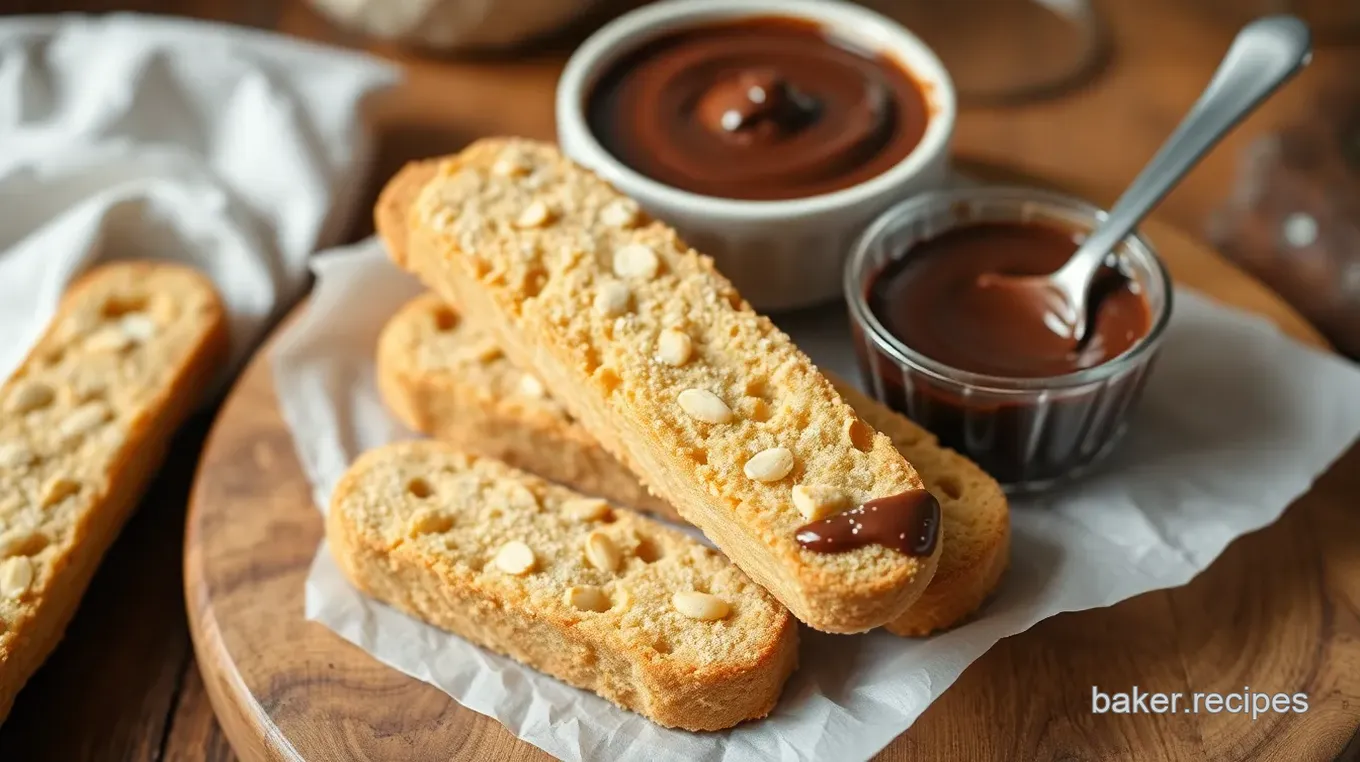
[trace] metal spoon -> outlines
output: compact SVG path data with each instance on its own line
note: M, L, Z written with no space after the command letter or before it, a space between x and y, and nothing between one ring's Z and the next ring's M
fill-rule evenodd
M978 280L980 286L1035 292L1025 301L1043 310L1051 329L1081 343L1087 334L1089 288L1108 255L1209 149L1275 90L1307 64L1311 57L1310 30L1296 17L1279 15L1260 18L1241 29L1208 86L1172 135L1124 193L1102 223L1059 270L1047 276L1011 276L991 273Z

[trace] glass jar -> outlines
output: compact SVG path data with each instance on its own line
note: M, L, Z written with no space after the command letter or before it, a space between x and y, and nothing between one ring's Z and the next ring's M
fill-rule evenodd
M1039 491L1079 475L1112 450L1125 431L1159 347L1171 313L1172 287L1170 276L1150 244L1140 236L1129 236L1116 252L1126 273L1133 278L1149 306L1151 321L1148 334L1122 354L1102 364L1068 374L1041 378L1016 378L988 375L954 368L915 351L889 332L869 308L868 291L874 278L890 263L911 255L915 244L955 228L994 221L1045 224L1087 233L1104 218L1105 212L1083 200L1029 188L979 187L926 193L890 208L865 231L850 253L843 280L858 357L865 382L875 397L932 431L942 443L970 457L1013 494Z

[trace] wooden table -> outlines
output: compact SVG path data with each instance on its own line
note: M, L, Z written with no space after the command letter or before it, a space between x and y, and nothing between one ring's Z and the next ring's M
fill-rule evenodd
M985 660L995 670L1014 663L1016 675L1040 676L1033 691L990 694L992 727L960 727L950 719L969 696L988 696L985 672L974 668L925 715L907 743L896 746L893 757L928 758L941 749L970 749L998 759L1167 759L1198 758L1204 748L1225 759L1360 758L1354 735L1360 712L1360 448L1354 446L1276 525L1235 542L1209 571L1182 589L1145 595L1100 613L1059 616L995 647ZM65 641L22 694L0 734L0 760L126 760L233 759L207 702L186 634L180 568L185 496L210 419L205 414L184 429L172 461L104 563ZM960 115L957 147L965 157L1049 178L1108 203L1175 124L1209 75L1233 31L1223 17L1190 0L1111 0L1100 4L1113 31L1114 57L1090 85L1055 100L1010 108L967 109ZM528 58L452 62L417 58L332 28L297 0L142 0L130 3L66 0L53 3L10 0L0 5L4 12L133 9L230 21L373 50L402 62L408 82L375 104L381 151L369 195L392 170L409 158L451 151L478 135L507 132L552 137L551 87L574 34ZM1250 721L1231 715L1113 717L1080 710L1088 686L1044 681L1045 674L1097 674L1112 688L1136 685L1166 691L1240 690L1243 676L1269 674L1311 693L1314 711ZM1165 203L1159 218L1197 233L1231 185L1238 152L1253 138L1301 112L1318 94L1360 70L1360 48L1320 49L1313 66L1207 159ZM514 741L503 732L478 750L505 758ZM1180 655L1178 668L1151 674L1144 667L1169 651ZM366 218L355 221L355 237L368 232ZM1142 633L1133 647L1123 633Z

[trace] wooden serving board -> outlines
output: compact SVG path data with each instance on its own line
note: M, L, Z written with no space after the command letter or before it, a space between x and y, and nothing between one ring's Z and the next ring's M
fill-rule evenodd
M1147 594L1110 608L1055 617L994 647L882 755L886 759L1026 760L1031 759L1330 759L1348 742L1360 717L1360 570L1342 545L1356 533L1355 495L1360 494L1360 448L1355 448L1275 525L1235 543L1206 573L1184 588ZM186 538L185 583L193 641L210 700L235 750L244 760L494 760L548 758L491 720L461 707L437 689L389 669L321 626L303 619L304 579L324 531L273 393L267 346L250 365L224 405L205 447L192 497ZM1326 346L1314 330L1269 291L1181 232L1152 224L1148 230L1178 280L1230 304L1259 313L1304 342ZM1248 685L1266 691L1307 692L1313 702L1307 714L1158 716L1091 715L1091 685L1109 690L1234 691Z

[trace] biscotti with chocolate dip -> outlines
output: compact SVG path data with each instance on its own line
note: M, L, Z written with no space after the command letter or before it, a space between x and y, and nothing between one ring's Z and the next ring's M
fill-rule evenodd
M461 450L495 458L581 492L649 512L669 520L684 522L671 506L649 494L634 475L571 418L537 378L511 364L488 335L464 321L456 308L429 292L410 301L389 320L379 339L377 354L378 387L389 410L409 428L451 443ZM872 426L888 435L901 453L917 468L927 488L941 503L943 530L950 538L942 550L936 571L920 600L885 628L900 635L918 636L955 626L975 612L1000 582L1009 554L1009 505L999 485L970 460L940 445L931 433L835 377L828 376L842 396Z
M600 443L804 622L827 632L859 632L888 623L903 613L924 591L940 555L940 509L914 469L887 438L864 422L802 353L769 320L753 311L707 258L685 245L667 225L646 218L629 199L546 144L520 140L485 140L441 161L416 193L393 256L493 337L509 358L536 376ZM410 192L399 174L384 205Z

